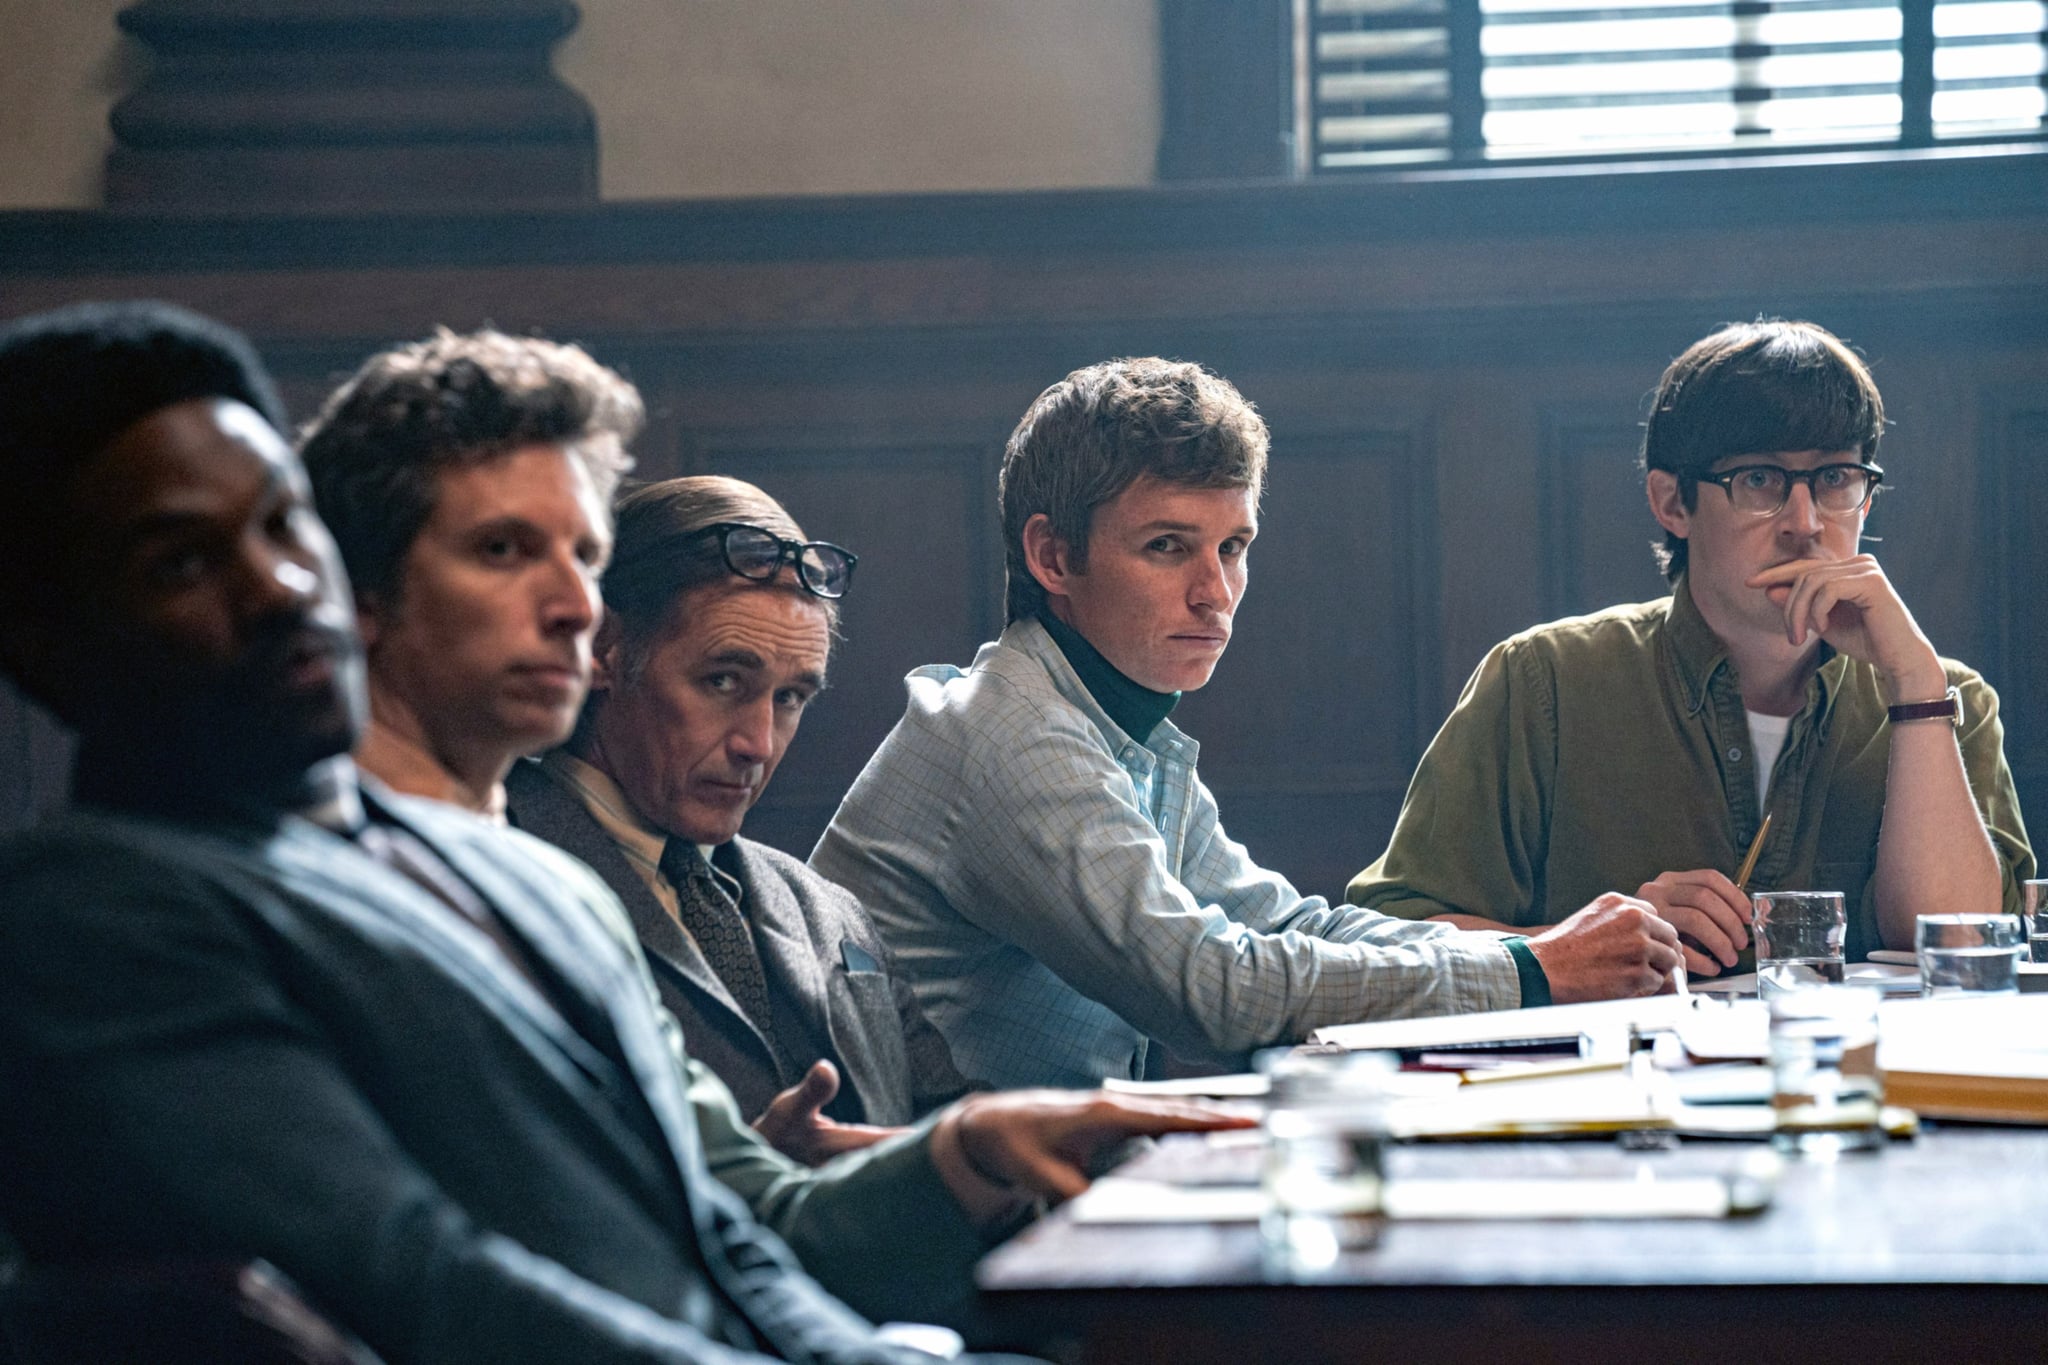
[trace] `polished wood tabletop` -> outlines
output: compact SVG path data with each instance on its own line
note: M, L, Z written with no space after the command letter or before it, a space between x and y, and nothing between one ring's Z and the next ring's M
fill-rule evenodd
M2048 1130L1949 1125L1836 1161L1788 1160L1770 1206L1759 1214L1714 1220L1387 1222L1375 1246L1307 1275L1271 1260L1253 1223L1081 1225L1059 1211L986 1259L980 1277L991 1310L1023 1340L1079 1361L1597 1360L2048 1361ZM1389 1179L1453 1176L1673 1176L1730 1171L1755 1145L1691 1141L1668 1150L1636 1151L1603 1141L1406 1145L1389 1153ZM1253 1183L1261 1154L1244 1145L1177 1138L1121 1173L1182 1183Z

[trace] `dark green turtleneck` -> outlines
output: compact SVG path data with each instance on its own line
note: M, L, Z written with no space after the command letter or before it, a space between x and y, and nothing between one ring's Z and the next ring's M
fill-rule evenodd
M1037 619L1043 624L1096 702L1125 733L1142 744L1174 708L1181 696L1180 692L1162 693L1144 687L1121 672L1076 630L1053 615L1049 609L1041 609Z

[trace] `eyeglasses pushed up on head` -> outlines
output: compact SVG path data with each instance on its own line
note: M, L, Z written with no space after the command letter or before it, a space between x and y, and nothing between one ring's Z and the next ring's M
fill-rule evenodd
M815 596L834 601L846 595L858 557L841 546L819 541L800 542L780 537L765 529L745 523L717 523L702 529L703 536L718 535L724 562L732 573L752 581L772 581L786 562L794 567L800 586Z
M1848 516L1864 510L1882 484L1883 471L1875 465L1860 463L1834 463L1803 471L1772 465L1749 465L1699 477L1701 481L1722 486L1735 510L1759 516L1774 515L1785 507L1794 484L1804 483L1817 510L1824 515Z

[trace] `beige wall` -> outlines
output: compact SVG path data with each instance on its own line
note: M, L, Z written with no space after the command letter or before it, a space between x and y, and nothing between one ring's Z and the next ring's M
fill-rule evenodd
M1159 118L1155 0L581 0L585 20L558 53L558 69L593 105L600 121L603 197L625 199L1131 185L1151 181ZM130 79L113 17L130 0L0 0L0 209L99 204L109 110Z
M104 158L112 140L106 123L109 111L132 77L124 66L134 59L115 27L114 16L129 0L0 0L0 208L85 207L101 202Z
M688 197L1140 184L1151 181L1159 123L1155 0L581 0L585 21L559 52L558 68L596 107L602 131L602 185L605 198Z

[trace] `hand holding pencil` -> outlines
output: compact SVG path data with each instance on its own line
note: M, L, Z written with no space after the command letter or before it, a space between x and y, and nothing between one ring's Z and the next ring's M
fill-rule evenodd
M1718 868L1667 872L1638 888L1637 897L1649 903L1659 915L1679 931L1687 970L1711 978L1736 965L1743 950L1748 946L1751 908L1745 892L1771 826L1771 815L1765 815L1733 880Z

